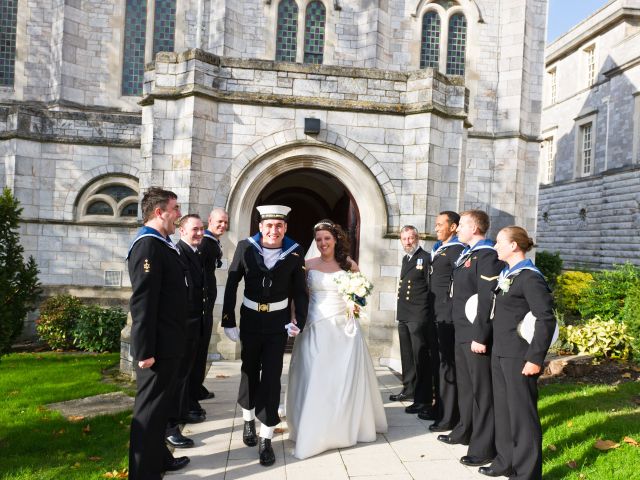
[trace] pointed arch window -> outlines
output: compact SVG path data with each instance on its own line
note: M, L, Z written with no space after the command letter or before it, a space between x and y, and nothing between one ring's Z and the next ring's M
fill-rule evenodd
M323 56L326 18L326 10L321 1L313 1L307 6L305 18L304 56L304 63L309 64L323 64Z
M276 61L296 62L297 42L298 20L298 6L294 0L281 0L278 6L276 49Z
M423 18L421 40L420 68L439 68L439 53L440 47L441 25L440 17L437 12L431 11L424 14Z
M18 0L0 0L0 86L6 86L11 87L14 85L15 73L16 39Z
M176 6L176 0L155 0L154 27L153 56L159 52L170 52L174 51L175 30Z
M465 55L467 35L467 23L464 14L455 14L450 17L449 22L448 34L447 53L447 64L446 73L450 75L464 75L465 71Z

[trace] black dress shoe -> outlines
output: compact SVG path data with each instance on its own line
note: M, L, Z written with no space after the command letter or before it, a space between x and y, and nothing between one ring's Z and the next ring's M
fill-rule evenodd
M166 442L170 445L176 448L190 448L194 446L194 441L180 433L179 434L173 435L166 437Z
M464 443L462 442L452 438L450 435L438 435L437 440L450 445L459 444Z
M434 411L430 408L424 408L419 412L418 413L418 418L422 419L423 420L435 420L436 416Z
M405 408L405 413L410 414L416 414L424 410L425 406L424 404L420 403L414 403L409 406Z
M478 469L478 472L486 476L493 477L498 477L503 476L507 477L512 476L513 472L511 468L499 472L495 470L490 466L487 467L483 466Z
M260 437L259 444L259 454L260 464L264 466L269 466L275 464L275 454L271 445L271 439L268 439Z
M394 394L390 395L389 399L392 401L404 401L413 399L413 395L409 395L402 393L398 393L400 394Z
M252 447L257 444L257 439L255 425L255 419L250 421L245 421L243 429L243 441L245 445Z
M189 457L184 456L180 457L174 458L170 461L164 465L164 471L174 471L179 470L185 467L190 461Z
M200 397L198 400L206 400L215 398L215 393L213 392L207 392L207 393L201 396Z
M429 430L433 432L439 432L450 431L454 428L445 425L441 425L437 423L433 423L433 424L429 426ZM423 418L421 416L421 414L418 414L418 417L427 420L429 419Z
M181 423L190 424L201 423L205 421L206 421L206 416L198 411L189 411L187 415L187 416L182 419L181 418Z
M494 458L484 458L473 456L464 456L460 458L460 463L467 466L482 466L492 462Z

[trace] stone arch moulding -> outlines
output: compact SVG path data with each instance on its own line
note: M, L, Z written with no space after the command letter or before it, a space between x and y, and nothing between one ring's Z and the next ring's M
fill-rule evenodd
M456 0L459 6L458 9L464 13L467 19L479 23L485 23L481 10L476 0ZM410 15L415 18L421 18L421 13L423 13L425 5L431 1L429 0L418 0L415 11Z
M89 183L101 177L106 177L111 175L120 176L125 176L134 178L139 182L139 170L133 166L127 165L104 165L85 172L79 177L73 181L73 187L67 194L63 215L65 220L74 220L74 210L76 202L82 192Z
M295 142L273 149L257 157L233 178L227 204L231 224L235 227L229 233L229 240L234 244L251 234L250 229L251 211L260 193L273 178L299 168L316 169L334 175L349 191L354 198L360 211L360 263L370 265L375 264L374 253L377 249L375 245L387 233L388 213L398 206L388 206L389 196L385 195L376 178L366 165L359 161L347 151L318 143L304 142Z

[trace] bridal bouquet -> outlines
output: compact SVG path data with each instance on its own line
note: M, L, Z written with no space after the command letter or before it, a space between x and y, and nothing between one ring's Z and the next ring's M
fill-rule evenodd
M342 295L346 302L349 317L359 318L360 314L359 307L364 307L366 304L366 297L369 296L373 288L371 283L361 272L346 272L346 274L337 276L334 280L338 287L338 292Z

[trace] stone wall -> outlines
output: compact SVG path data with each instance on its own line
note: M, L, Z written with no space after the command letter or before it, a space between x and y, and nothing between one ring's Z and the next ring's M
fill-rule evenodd
M592 269L607 268L616 263L630 262L640 266L640 258L637 254L640 250L640 168L635 166L626 169L616 170L582 179L541 187L539 199L538 238L539 249L555 252L561 252L565 268Z

